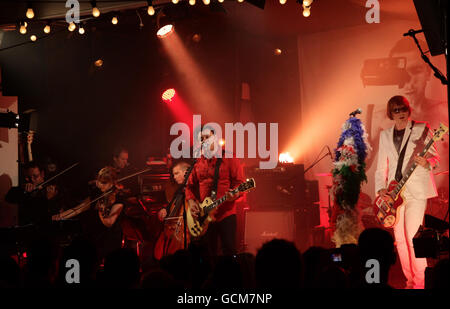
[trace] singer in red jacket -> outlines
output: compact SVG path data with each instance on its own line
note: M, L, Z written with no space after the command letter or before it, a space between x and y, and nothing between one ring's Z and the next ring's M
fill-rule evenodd
M235 188L241 183L245 181L242 166L237 158L227 158L223 157L220 167L217 185L217 199L228 194L228 201L219 206L214 216L215 221L210 224L206 233L204 236L203 243L208 246L209 253L213 256L217 255L218 243L219 237L222 245L222 255L233 255L237 253L236 244L236 212L235 201L241 194L233 194L229 191ZM218 159L209 155L205 157L203 153L196 163L189 178L186 188L186 195L192 215L195 217L199 214L199 203L203 201L206 197L211 196L211 192L214 180L215 168ZM204 128L201 134L202 141L209 139L210 141L215 139L214 131ZM210 150L215 149L212 142Z

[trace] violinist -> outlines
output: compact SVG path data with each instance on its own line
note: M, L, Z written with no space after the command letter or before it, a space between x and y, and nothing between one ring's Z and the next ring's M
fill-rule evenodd
M120 224L121 213L124 205L119 197L117 187L117 175L114 169L110 167L105 167L100 170L97 177L96 186L100 192L104 197L100 199L93 205L89 209L84 215L84 220L85 229L88 235L93 241L97 249L99 259L104 258L107 254L121 247L122 239L122 232ZM107 194L108 191L112 193ZM90 198L93 200L94 196Z
M104 167L98 173L96 181L96 189L91 196L78 206L54 216L52 220L63 220L71 218L81 213L80 218L82 225L84 234L93 242L97 250L97 255L100 261L111 252L121 247L122 239L122 232L120 224L122 211L124 204L118 193L117 184L117 175L116 170L112 167Z
M111 165L116 171L118 179L122 178L137 172L137 169L131 165L130 166L129 159L129 153L127 149L121 146L114 148L113 155ZM133 197L137 195L139 190L137 179L133 177L124 181L120 183L121 194L124 198L128 198Z
M58 213L62 206L62 198L59 191L55 185L48 185L44 187L39 186L45 181L45 174L44 169L35 162L31 162L26 165L24 170L25 178L25 184L21 187L12 187L6 195L5 200L10 203L15 203L19 205L18 212L18 217L19 225L33 224L40 225L50 221L51 215Z

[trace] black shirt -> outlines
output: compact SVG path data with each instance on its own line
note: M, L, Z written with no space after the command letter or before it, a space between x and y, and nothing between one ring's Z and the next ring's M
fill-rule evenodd
M20 187L12 187L8 192L5 198L6 201L10 203L14 203L19 205L18 212L19 225L35 224L39 225L51 223L51 216L58 213L62 205L61 201L62 199L59 191L55 198L48 200L46 196L46 188L32 193L27 193Z
M401 149L400 149L402 142L405 131L405 129L399 130L398 130L394 128L393 140L395 147L397 151L399 154Z
M87 211L82 214L82 222L84 234L93 242L97 250L98 256L101 260L103 258L111 252L121 247L122 235L121 220L123 211L120 213L115 222L111 227L106 227L102 222L99 216L98 210L96 206L97 202L93 202ZM100 190L96 189L91 195L91 201L93 200L101 194ZM117 194L115 204L123 204L123 200L122 201Z

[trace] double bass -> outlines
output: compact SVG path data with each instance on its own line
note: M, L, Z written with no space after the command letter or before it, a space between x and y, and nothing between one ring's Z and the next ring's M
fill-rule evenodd
M186 212L188 205L183 193L178 193L176 198L169 210L168 208L167 216L164 218L162 231L159 236L154 249L154 259L159 260L165 256L170 255L181 249L185 249L185 236L186 238L186 246L189 242L189 233L185 229L183 214ZM165 191L167 200L171 201L173 197L177 192L177 184L169 183L166 187Z

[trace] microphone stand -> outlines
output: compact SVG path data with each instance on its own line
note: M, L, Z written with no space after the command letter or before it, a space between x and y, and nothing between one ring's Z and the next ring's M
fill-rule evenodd
M443 85L448 85L448 81L446 77L433 65L429 59L425 54L422 49L416 37L416 33L415 32L410 30L409 34L413 39L419 50L421 54L421 56L425 63L426 63L430 66L434 73L434 76L440 80Z
M329 154L332 159L331 152L330 150L329 152L324 155L319 159L312 163L304 172L304 174L305 174L313 167L317 164L323 159L327 156L328 156Z
M184 176L184 180L183 182L178 188L171 200L167 206L168 210L172 204L173 204L180 194L184 193L186 185L190 175L191 174L194 167L197 162L197 159L194 159L191 165L186 171ZM183 208L182 206L183 212L183 217L184 227L183 231L184 237L184 249L188 248L187 247L187 221L185 205L185 201L183 199Z

